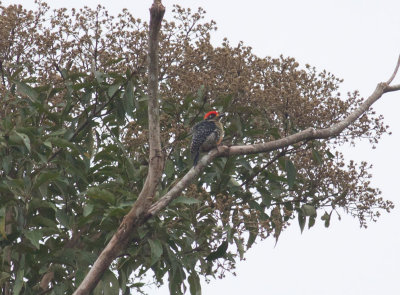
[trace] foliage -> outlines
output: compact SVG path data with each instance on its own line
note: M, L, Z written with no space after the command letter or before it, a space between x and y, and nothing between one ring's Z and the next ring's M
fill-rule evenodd
M1 262L0 283L5 294L36 294L43 288L50 294L70 294L83 279L88 269L115 231L141 191L147 170L146 51L147 25L125 10L116 18L109 16L104 8L73 10L70 15L64 8L50 13L47 4L39 3L35 13L18 6L1 7L0 39L9 41L0 43L1 101L3 106L0 112L0 245ZM366 136L374 145L387 130L380 117L370 110L338 138L307 142L267 154L217 159L212 166L162 213L134 232L129 248L117 259L96 289L95 294L130 294L130 289L140 291L146 274L151 275L157 284L162 284L167 274L171 294L182 294L189 286L190 294L200 294L199 276L224 276L225 271L233 271L236 259L241 259L255 241L273 235L276 239L295 217L302 230L315 224L318 214L328 228L332 214L340 208L359 219L361 226L378 217L380 210L391 210L392 202L383 200L378 189L371 187L368 163L346 163L336 147ZM218 47L211 46L210 35L216 27L214 22L205 22L202 8L195 12L175 6L175 21L164 22L160 47L160 77L162 142L167 159L158 197L163 195L192 167L188 149L190 128L207 109L215 108L227 114L225 144L253 144L283 137L308 127L325 128L342 119L362 102L356 91L343 98L338 91L341 80L324 71L319 73L308 64L303 70L293 58L259 58L241 43L234 47L226 40Z

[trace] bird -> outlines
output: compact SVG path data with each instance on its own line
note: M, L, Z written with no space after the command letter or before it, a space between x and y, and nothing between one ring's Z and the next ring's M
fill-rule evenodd
M220 114L214 110L206 113L203 120L195 125L192 129L192 133L191 152L193 160L193 166L197 165L199 158L200 152L207 152L216 147L222 142L224 136L224 132L223 125L220 120L225 114Z

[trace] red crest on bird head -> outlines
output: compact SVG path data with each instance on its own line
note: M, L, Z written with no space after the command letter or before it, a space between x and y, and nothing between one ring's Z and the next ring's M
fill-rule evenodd
M210 115L214 114L216 117L220 115L219 114L217 111L211 111L207 113L206 113L204 117L204 119L207 119Z

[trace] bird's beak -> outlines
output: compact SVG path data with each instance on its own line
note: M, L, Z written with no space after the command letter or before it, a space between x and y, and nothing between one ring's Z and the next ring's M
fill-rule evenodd
M218 118L221 118L225 116L225 114L219 114Z

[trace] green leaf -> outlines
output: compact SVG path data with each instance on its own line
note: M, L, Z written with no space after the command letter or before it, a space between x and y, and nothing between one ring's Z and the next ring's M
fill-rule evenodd
M94 74L96 79L98 83L102 83L104 80L106 76L104 73L97 71L95 71Z
M269 129L268 133L272 136L275 138L273 139L280 139L281 137L279 133L279 132L278 128L274 127L274 128Z
M66 212L62 209L57 209L56 213L56 217L60 224L65 227L68 228L70 228L70 225L69 218Z
M120 62L125 59L122 57L119 58L109 59L108 60L104 65L105 66L109 67L109 66L118 64Z
M226 95L217 100L218 101L219 101L222 106L223 109L227 109L231 103L234 96L231 94L227 94L229 95Z
M221 243L221 244L217 249L217 250L209 254L206 258L206 260L211 261L216 260L216 259L224 257L228 248L228 243L229 242L225 241Z
M125 111L127 115L131 116L133 115L134 105L134 94L133 85L132 81L129 81L127 84L123 97L123 104Z
M119 125L122 125L125 119L125 114L126 112L124 107L123 100L122 98L116 98L115 102L114 103L114 107L115 111L114 114L116 115L117 121Z
M296 169L294 165L291 160L287 159L286 158L285 165L285 166L287 174L287 180L289 187L289 189L292 189L295 181L296 175Z
M253 173L254 171L250 164L249 165L249 160L245 158L241 157L236 159L236 163L243 167L244 168L250 173Z
M108 270L106 270L106 271L102 277L101 281L98 284L93 292L94 295L118 295L119 293L119 283L112 271Z
M182 104L183 109L189 109L189 107L193 106L193 101L195 98L195 97L191 95L187 95L186 97L185 95L183 102L183 106Z
M190 294L193 295L201 295L201 286L199 277L195 271L192 271L188 278L188 280L190 288Z
M250 231L249 237L246 247L247 245L247 249L251 248L251 247L254 243L256 240L258 233L257 231Z
M118 280L113 272L109 270L107 270L104 274L103 278L104 286L104 295L118 295L119 293L119 284Z
M4 282L8 281L11 276L11 274L6 272L0 272L0 284L1 286Z
M206 91L205 85L201 85L198 90L197 92L196 99L197 103L202 104L205 98L204 95L205 97L205 91L206 93L205 89Z
M131 207L132 206L123 206L115 207L111 206L107 212L107 216L112 217L122 218L123 217L128 213Z
M78 268L76 271L75 276L76 284L79 285L80 285L83 280L85 277L88 271L88 269L86 268Z
M287 182L287 178L280 176L274 173L269 172L267 175L267 179L274 183ZM283 169L285 169L284 167L283 165Z
M6 235L5 226L5 219L6 211L6 207L2 207L1 209L0 207L0 232L1 236L5 239L7 239Z
M51 149L52 149L52 143L48 141L44 141L46 142L43 142L43 145Z
M230 177L229 181L229 185L235 187L239 187L241 186L235 178L231 177Z
M26 84L21 82L15 81L15 83L17 86L17 90L20 94L25 95L31 99L33 101L37 101L39 95L38 94L33 88Z
M172 263L172 276L170 271L169 280L169 286L170 294L179 295L183 294L181 290L181 287L183 282L186 277L185 273L183 269L180 264L174 261Z
M66 285L69 283L65 282L64 282L60 284L54 286L53 292L49 294L56 295L63 295L67 293L66 291L67 289Z
M68 147L72 149L76 150L76 146L71 142L65 139L58 137L49 137L47 140L50 144L55 145L61 148L65 148Z
M23 68L25 67L21 66L19 67L12 73L11 78L14 79L20 74L18 73L20 73L25 69Z
M240 239L236 237L234 237L234 240L238 250L240 257L241 260L243 260L245 250L244 252L244 250L243 241Z
M251 209L255 209L255 210L259 211L261 219L264 220L268 219L267 213L266 215L265 212L265 207L260 205L259 203L251 199L248 201L248 205L249 205Z
M201 203L201 201L194 198L187 197L181 196L179 197L178 197L173 201L170 203L174 205L177 204L184 204L188 205L197 204Z
M308 227L309 229L313 226L315 225L316 217L314 216L310 216L309 218Z
M31 220L31 224L35 226L39 226L51 228L56 229L58 230L57 225L57 224L55 221L41 215L35 215Z
M63 136L68 130L63 128L61 129L60 129L56 131L50 133L49 136Z
M321 165L323 163L323 159L322 158L318 152L319 151L317 151L313 149L312 152L312 156L315 162L319 165Z
M142 226L137 229L139 236L140 239L143 239L145 235L149 232L149 229L148 229L143 226Z
M24 230L24 235L35 247L35 248L39 249L40 247L39 241L42 239L43 235L43 234L41 230L34 230L28 231L30 230Z
M327 156L331 159L335 158L335 156L328 150L326 153Z
M121 83L116 83L118 84L111 85L108 89L107 93L110 98L114 96L119 89L121 85Z
M13 291L13 295L19 295L23 286L23 281L24 271L23 267L20 266L20 267L17 272L16 277L14 284Z
M43 172L37 177L35 182L34 183L33 188L35 188L35 189L39 187L43 184L48 183L59 178L59 174L58 173L50 172Z
M329 214L326 212L325 211L324 215L321 216L321 220L325 221L325 224L324 224L326 228L328 228L330 224L331 214Z
M112 205L115 201L115 197L114 194L105 189L101 189L96 187L92 187L87 190L87 196L91 199L97 200L101 200L107 203L111 203Z
M289 211L293 211L294 207L293 209L293 203L289 201L284 203L284 207Z
M14 131L14 134L21 139L25 146L28 150L30 152L31 152L31 148L30 141L29 137L26 134L22 133L21 133Z
M138 99L138 102L142 102L150 100L148 99L150 98L146 95L142 95L144 96L140 96L142 97Z
M154 240L150 239L148 240L151 250L151 265L152 265L157 262L160 258L163 252L163 250L161 242L158 240Z
M317 215L317 214L316 210L314 206L308 204L304 204L301 208L305 216L309 216L316 217Z
M260 205L260 204L255 201L251 199L248 202L249 205L251 209L254 209L260 212L264 212L264 210Z
M124 167L129 179L135 179L137 175L137 171L134 166L132 162L133 162L133 160L129 158L125 158L123 163L124 165Z
M173 163L171 160L166 160L165 165L165 173L167 177L168 178L169 178L174 175L175 171Z
M5 173L8 174L10 172L12 165L11 165L13 158L11 155L7 155L2 158L2 166Z
M92 213L94 208L94 205L92 204L86 204L84 207L83 212L83 216L86 217Z
M232 229L230 225L229 224L225 226L224 225L224 230L226 230L226 237L228 242L232 243L233 241Z
M304 214L299 213L298 216L298 220L301 231L301 233L303 232L306 222L306 216L302 215Z
M242 123L240 119L240 117L236 112L235 114L231 120L231 125L233 129L233 132L237 134L240 137L244 136L243 135L243 128ZM249 165L247 168L248 169Z

